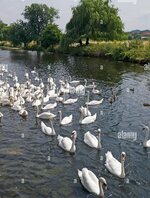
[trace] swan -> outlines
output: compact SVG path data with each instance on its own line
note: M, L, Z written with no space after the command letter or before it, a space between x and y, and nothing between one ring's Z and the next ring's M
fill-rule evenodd
M101 133L101 129L99 129L97 130L98 134L98 139L93 135L89 132L89 131L84 134L84 140L85 144L86 144L91 147L93 148L100 149L101 149L102 145L101 147L101 139L100 135Z
M74 98L70 98L66 100L65 99L65 93L64 96L62 103L67 105L68 104L72 104L77 102L78 98L72 99Z
M101 104L102 103L104 99L103 98L100 100L95 100L89 101L89 90L88 93L86 105L92 106Z
M29 111L25 110L25 108L21 108L20 112L19 110L19 115L25 118L26 117L28 116L28 112Z
M150 138L148 141L149 133L149 127L144 125L143 129L146 133L145 138L143 144L144 147L150 147Z
M38 114L39 108L38 110L38 106L37 105L37 110L36 117L42 119L50 119L56 117L56 115L50 112L44 112L40 114Z
M95 87L93 87L92 92L94 94L99 94L97 95L101 94L101 90L95 89Z
M63 137L59 135L58 134L57 141L58 139L58 144L62 149L71 153L75 153L76 149L75 142L77 137L77 133L74 129L74 131L72 131L71 135L71 139L67 137Z
M90 116L91 116L91 112L89 111L88 106L88 105L86 105L87 107L85 107L81 106L79 110L80 112L81 114L82 112L83 117Z
M63 112L59 111L60 117L60 125L67 125L71 123L72 121L72 114L69 116L67 116L62 119L62 113Z
M94 115L88 116L84 118L81 112L81 116L79 122L81 124L89 124L95 122L97 116L96 112Z
M55 108L57 105L56 101L55 103L50 103L40 109L44 110L47 110Z
M72 80L72 78L73 77L69 76L69 83L72 84L77 84L81 82L78 80Z
M87 85L87 80L85 78L84 82L85 80L85 86L84 84L85 88L96 88L96 86L94 82L91 83L93 84Z
M122 152L121 155L121 163L116 159L115 159L110 151L109 151L105 154L106 156L106 160L105 165L106 167L109 171L111 173L117 176L117 177L124 178L125 178L125 174L124 163L126 155L125 152Z
M105 179L106 178L101 177L98 179L94 173L86 168L84 168L80 171L79 169L78 171L78 175L82 184L86 190L97 195L102 198L104 198L104 188L106 191L107 187L107 183Z
M41 129L44 134L54 136L52 135L56 135L56 133L53 126L52 121L53 120L50 120L51 124L51 127L46 126L43 121L42 123L41 121Z

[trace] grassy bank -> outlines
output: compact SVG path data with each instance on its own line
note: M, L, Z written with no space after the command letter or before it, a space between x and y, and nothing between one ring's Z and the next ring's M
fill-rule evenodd
M56 46L53 50L51 48L45 49L41 47L34 45L30 44L26 50L40 51L47 52L61 53L65 53L73 55L81 56L102 57L117 61L122 61L142 64L150 62L150 41L134 40L130 40L132 41L120 41L104 42L106 41L100 42L92 42L92 40L88 46L84 45L80 46L77 44L72 45L68 48L63 50L60 46ZM19 46L14 48L9 42L6 42L1 45L1 43L0 42L0 47L4 49L24 49Z
M123 41L103 42L94 42L90 43L87 47L86 45L81 46L73 45L68 48L69 49L63 50L67 53L74 55L85 56L104 57L118 61L123 61L137 63L141 63L141 64L145 63L150 62L150 41L134 40L130 41ZM58 51L64 51L60 48L58 48Z

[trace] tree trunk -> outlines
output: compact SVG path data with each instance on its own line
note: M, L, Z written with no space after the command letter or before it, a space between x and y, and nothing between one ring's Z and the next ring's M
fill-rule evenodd
M89 45L89 37L86 37L86 45Z
M79 40L80 46L82 46L82 39Z

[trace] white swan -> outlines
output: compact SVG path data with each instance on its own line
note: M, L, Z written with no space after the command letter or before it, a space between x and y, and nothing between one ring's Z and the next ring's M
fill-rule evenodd
M19 115L25 118L26 117L28 116L28 112L29 111L25 110L26 109L22 107L20 111L19 110Z
M86 105L92 106L101 104L102 103L104 99L103 98L100 100L95 100L89 101L89 90L88 93Z
M81 116L79 122L81 124L89 124L95 122L97 116L96 112L94 115L88 116L84 118L81 112Z
M62 103L66 105L73 104L77 102L78 98L72 99L74 98L70 98L66 100L63 100Z
M144 125L143 130L144 130L146 134L145 133L145 138L143 144L144 147L150 147L150 138L148 141L149 135L149 127Z
M84 168L80 171L79 169L78 171L78 175L82 184L86 190L97 195L102 198L104 198L104 188L106 191L107 187L107 183L105 179L106 178L101 177L98 179L94 173L86 168Z
M56 101L55 103L50 103L40 109L44 110L47 110L55 108L57 105Z
M84 87L85 85L85 88L95 88L96 86L94 82L91 83L93 84L87 85L87 81L88 80L84 79L85 83Z
M59 135L58 134L57 141L58 139L58 144L62 149L71 153L75 153L76 149L75 143L77 136L77 132L74 130L71 135L71 139L67 137L63 137Z
M101 139L100 135L101 133L101 129L99 129L97 130L98 134L98 140L93 134L92 135L89 131L84 134L84 142L89 146L93 148L100 149L101 149L102 145L101 147Z
M79 110L80 112L81 114L82 112L83 117L91 116L91 112L89 111L88 106L87 104L86 106L88 107L85 107L81 106Z
M49 112L44 112L40 114L38 114L38 112L39 110L37 105L37 110L36 117L42 119L51 119L55 117L56 117L56 115L48 111Z
M42 123L41 121L41 129L44 134L52 136L57 134L56 133L53 126L52 121L53 120L50 120L51 124L51 127L46 126L43 121Z
M92 92L94 94L98 94L98 96L101 92L102 91L94 88L96 87L93 87Z
M72 84L77 84L81 82L78 80L72 80L71 76L69 76L69 83Z
M121 178L125 178L125 174L124 163L126 155L125 152L122 152L121 155L121 163L116 159L115 159L110 151L109 151L105 154L106 156L106 160L105 164L106 168L110 171L109 172Z
M67 116L62 119L62 112L60 111L58 111L60 115L60 125L67 125L71 123L73 118L72 114L69 116Z

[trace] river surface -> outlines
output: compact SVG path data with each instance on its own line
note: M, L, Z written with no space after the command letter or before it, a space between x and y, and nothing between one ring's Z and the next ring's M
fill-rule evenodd
M127 63L117 62L112 62L97 58L79 57L56 55L50 54L46 55L33 52L0 50L0 64L8 64L8 73L17 73L19 83L25 82L25 70L27 70L32 79L32 83L36 83L31 75L31 71L35 67L40 77L46 85L49 73L55 79L56 85L62 79L69 79L70 75L72 79L80 80L81 84L84 84L84 79L87 79L89 85L93 82L97 85L96 89L102 90L101 96L90 93L90 100L105 98L101 105L89 108L92 114L97 113L97 119L93 124L85 125L80 125L79 122L80 115L79 108L86 103L87 93L84 95L78 95L78 102L72 105L65 106L59 102L57 106L52 112L57 115L58 110L62 110L63 116L73 114L73 123L69 126L60 127L59 122L59 115L53 121L56 133L65 136L70 136L71 131L76 130L78 135L76 142L77 150L73 156L58 147L57 136L53 137L47 136L41 131L40 124L40 120L35 119L36 112L33 108L30 103L24 103L29 114L27 119L23 119L17 112L6 106L0 107L0 110L4 115L0 129L0 198L91 198L96 196L88 192L82 187L77 174L77 170L86 167L95 173L97 177L103 176L107 181L108 187L105 193L105 197L121 198L146 198L150 197L150 148L143 148L144 133L142 129L142 124L150 126L150 107L143 106L143 103L150 103L150 71L146 70L141 66ZM123 150L126 154L125 169L126 175L125 179L120 179L108 172L105 166L105 152L111 151L116 159L120 160L120 154ZM94 135L97 128L101 128L102 134L102 149L99 151L89 147L83 142L84 133L89 131ZM108 99L111 97L111 87L116 96L116 101L111 104ZM6 78L7 74L3 75L2 79ZM44 122L50 126L50 121ZM76 97L73 93L70 97ZM127 137L124 135L132 135Z

